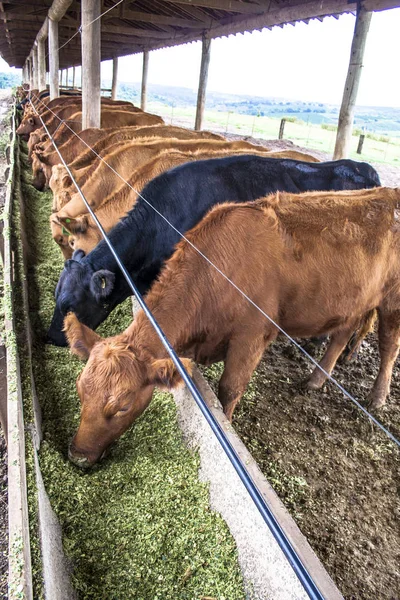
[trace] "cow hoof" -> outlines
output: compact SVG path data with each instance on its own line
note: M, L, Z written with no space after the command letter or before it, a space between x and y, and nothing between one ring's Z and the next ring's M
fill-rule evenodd
M304 384L305 388L312 391L314 390L318 390L322 388L325 382L325 378L322 380L312 376L304 382Z
M386 404L385 399L375 398L370 398L367 404L367 408L370 410L377 410L381 408Z

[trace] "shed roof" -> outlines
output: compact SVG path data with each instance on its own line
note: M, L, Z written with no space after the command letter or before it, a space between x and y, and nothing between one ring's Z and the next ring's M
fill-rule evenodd
M102 17L101 28L101 59L105 60L120 56L177 45L201 39L204 33L211 38L281 26L288 23L305 22L315 18L321 20L327 16L337 16L344 13L356 11L358 1L346 0L125 0L116 7L117 0L102 0L102 12L115 7ZM52 4L52 0L10 0L0 3L0 54L10 66L22 67ZM61 48L79 28L81 4L80 0L74 0L59 24L59 44ZM81 38L77 34L66 46L60 49L60 69L81 64ZM400 6L400 0L364 0L363 4L367 10L377 11Z

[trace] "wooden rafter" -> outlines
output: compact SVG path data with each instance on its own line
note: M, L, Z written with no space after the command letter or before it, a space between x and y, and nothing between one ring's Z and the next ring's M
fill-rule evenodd
M102 18L101 25L102 41L102 57L124 55L128 53L148 51L177 45L202 39L203 35L210 38L279 26L317 19L321 21L327 16L337 17L346 12L355 12L357 4L355 0L145 0L126 0ZM45 19L53 0L10 0L0 3L0 53L10 65L22 66L30 52L35 38ZM74 0L59 24L60 45L64 44L80 27L81 0ZM80 44L80 36L76 36L60 53L60 64L64 68L77 60ZM367 11L387 9L400 6L400 0L361 0ZM102 4L103 11L112 7L110 0L105 0Z

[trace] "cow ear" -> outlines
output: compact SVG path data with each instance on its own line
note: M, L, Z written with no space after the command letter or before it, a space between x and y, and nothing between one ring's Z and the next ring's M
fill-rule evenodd
M69 174L65 174L62 179L62 185L65 187L70 187L73 183L73 182Z
M76 218L57 216L58 222L68 231L73 234L85 233L88 228L88 219L86 215Z
M93 274L91 279L90 286L90 290L97 300L105 298L110 294L113 289L115 280L115 274L110 271L106 270L99 270Z
M180 375L171 359L160 359L152 361L152 362L149 368L150 372L149 375L149 383L160 386L169 388L173 388L183 383ZM191 359L180 358L181 362L190 375L192 374L193 367Z
M102 338L92 330L80 322L74 313L68 313L64 320L64 325L63 330L66 335L71 352L82 359L88 359L93 346L98 342L102 340Z

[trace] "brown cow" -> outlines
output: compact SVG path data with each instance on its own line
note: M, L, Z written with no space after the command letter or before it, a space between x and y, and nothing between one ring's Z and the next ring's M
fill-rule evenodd
M220 269L263 311L291 336L302 337L331 334L331 343L320 364L329 373L363 315L377 307L379 314L379 342L381 366L370 395L371 407L383 406L390 387L391 372L400 346L400 227L399 223L400 189L375 188L370 190L342 192L317 192L295 195L282 192L248 204L224 204L213 209L187 236L192 244ZM225 364L217 395L229 420L265 350L280 333L275 325L250 303L187 242L182 241L146 297L147 304L174 348L180 356L205 364L223 360ZM144 313L140 311L134 321L122 334L104 340L84 325L71 313L65 318L65 330L72 352L89 361L77 381L77 389L82 403L80 427L70 446L70 459L81 467L90 466L100 458L107 447L124 432L149 404L154 386L175 387L180 380L177 371ZM316 367L308 381L310 389L321 388L327 377Z
M98 140L102 139L106 135L105 130L98 128L89 128L79 133L79 137L72 135L62 144L56 146L68 164L77 154L83 151L89 146L94 146ZM32 183L35 188L41 190L48 185L51 176L52 166L52 160L56 165L61 161L57 152L45 153L39 149L32 150L32 174L33 176ZM45 155L45 161L50 161L49 165L41 159ZM32 132L30 139L36 135L36 132ZM51 154L51 160L47 157ZM29 148L30 140L27 144Z
M258 154L284 158L295 158L311 162L318 162L317 160L303 153L288 151L282 151L278 153L271 153L267 148L242 141L235 141L200 139L178 140L174 139L158 140L149 140L145 143L139 140L129 141L122 145L118 144L110 148L104 159L120 176L115 175L104 161L93 162L84 172L76 171L78 185L83 179L84 185L82 190L86 195L93 209L97 209L104 199L115 191L116 185L120 187L121 177L127 180L134 169L152 159L156 155L164 152L170 153L173 149L184 153L227 152L232 155L239 153ZM56 206L65 206L61 216L74 217L86 212L86 208L82 201L75 197L73 204L66 206L59 201L59 195L63 196L63 202L68 195L72 196L75 192L75 188L70 179L61 175L62 171L67 175L66 169L60 166L57 175L57 185L52 177L50 181L50 186L54 194Z
M82 103L77 100L66 105L54 110L53 109L45 111L40 115L32 114L24 117L16 131L17 134L27 136L37 129L42 126L42 120L51 134L60 126L60 121L64 120L73 121L72 115L78 111L81 111ZM137 115L137 123L146 124L164 123L160 116L159 118L152 114L153 119L143 119L144 115L150 115L150 113L143 113L143 111L139 111L132 105L127 105L123 106L107 103L102 103L101 111L102 115L106 111L128 112Z
M154 126L137 127L133 126L99 130L95 131L101 131L97 139L96 143L90 143L86 138L85 141L92 147L88 148L84 143L80 142L79 137L72 135L59 149L65 161L75 172L79 169L87 167L96 161L96 154L100 153L106 148L118 142L133 140L137 138L146 139L155 137L160 138L164 137L182 139L216 139L223 140L223 136L205 131L198 132L196 131L174 126L152 125ZM40 170L44 172L47 186L51 177L51 167L61 162L58 153L54 150L47 152L37 151L35 159L32 165L34 181L39 176ZM85 130L79 134L80 138L88 130Z
M213 144L208 146L209 150L205 151L205 145L202 152L199 146L193 148L182 145L178 139L174 145L174 151L167 152L165 148L154 154L150 161L142 155L143 162L139 164L139 157L135 156L131 159L137 161L133 175L128 179L133 164L128 161L121 163L124 168L116 166L107 154L107 161L128 182L127 186L104 162L94 173L93 180L88 180L86 171L82 176L85 183L82 189L89 202L95 204L97 199L102 199L97 215L107 232L132 208L137 198L137 191L141 190L147 182L164 171L186 162L244 154L249 154L249 149L240 142L231 142L232 146L223 144L217 146ZM70 258L74 249L91 250L100 240L99 233L91 217L84 213L87 209L78 193L72 193L74 187L64 167L55 165L50 186L54 192L53 205L53 213L50 218L50 226L53 238L60 247L65 259ZM267 156L271 158L293 158L293 151L269 152L258 152L258 146L254 146L250 154ZM128 176L123 172L128 167ZM80 213L85 215L75 219ZM152 149L156 150L155 144ZM122 157L120 152L117 156ZM82 172L78 171L80 177Z
M248 150L217 151L196 153L184 153L174 149L174 152L162 153L136 170L128 181L129 185L122 184L109 196L104 198L100 208L96 211L96 215L106 232L110 231L127 213L135 204L138 196L137 192L141 191L147 183L158 175L181 164L194 161L206 160L210 158L220 158L242 154L249 154ZM61 245L68 243L71 250L63 250L64 256L70 258L72 250L80 249L87 253L91 251L99 242L103 238L92 217L87 213L75 218L66 215L63 211L68 210L65 206L59 213L51 216L51 228L53 233L57 235L56 240L62 241ZM265 153L270 158L292 158L293 151L282 151ZM80 195L75 194L74 199L81 203ZM257 151L252 150L250 154L258 154ZM54 220L60 224L57 228ZM71 233L69 238L67 232Z

